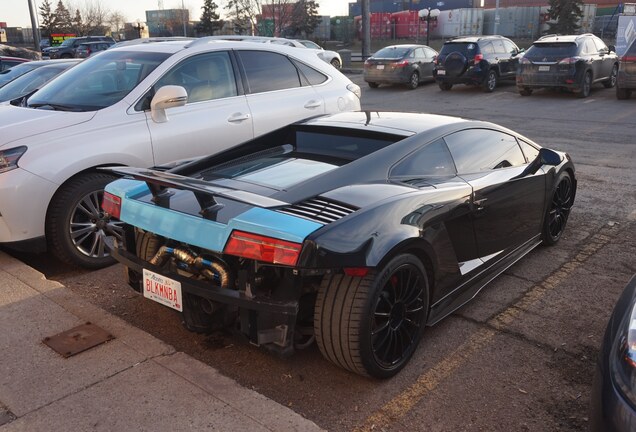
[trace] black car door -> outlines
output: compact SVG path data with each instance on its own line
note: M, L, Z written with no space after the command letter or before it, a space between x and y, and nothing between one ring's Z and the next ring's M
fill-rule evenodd
M470 129L451 134L444 138L456 164L458 175L472 186L472 218L478 255L484 261L499 253L518 246L540 234L545 198L545 177L542 169L533 174L525 172L528 162L523 154L515 137L499 131L488 129Z
M594 36L592 39L595 45L601 60L601 76L605 78L609 78L612 72L616 59L614 55L610 54L609 49L605 43L600 39Z

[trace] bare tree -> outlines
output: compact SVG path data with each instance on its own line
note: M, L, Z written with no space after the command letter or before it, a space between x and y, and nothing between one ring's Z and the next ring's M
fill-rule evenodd
M261 10L262 10L262 18L272 20L273 32L273 36L283 36L292 23L294 12L294 7L296 3L296 0L262 0Z
M228 18L234 21L236 33L245 34L253 34L256 27L257 20L257 16L261 14L261 0L228 0L225 8L227 12Z
M107 22L111 29L111 33L119 35L123 31L126 20L126 18L120 11L116 10L116 11L111 12L108 16Z

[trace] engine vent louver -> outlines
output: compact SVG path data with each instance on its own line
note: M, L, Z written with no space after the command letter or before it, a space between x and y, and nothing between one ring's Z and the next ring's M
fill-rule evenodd
M315 197L278 210L279 212L299 217L323 224L328 224L336 221L358 210L356 207L321 197Z

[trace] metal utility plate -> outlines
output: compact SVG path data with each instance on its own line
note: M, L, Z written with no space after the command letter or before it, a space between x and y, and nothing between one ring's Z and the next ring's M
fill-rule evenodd
M62 356L66 358L70 357L108 341L114 339L113 335L101 328L89 322L78 326L50 337L43 338L43 343L47 345Z

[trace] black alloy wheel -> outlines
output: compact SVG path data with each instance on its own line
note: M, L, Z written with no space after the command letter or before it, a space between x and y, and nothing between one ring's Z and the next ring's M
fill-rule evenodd
M579 91L576 95L580 98L586 98L590 95L592 82L592 76L591 72L587 71L584 75L582 79Z
M563 172L560 177L556 188L553 194L552 200L544 221L543 238L543 242L548 245L553 245L557 243L561 237L565 229L573 202L574 196L574 186L571 178L568 172Z
M395 257L378 270L371 270L363 277L354 277L341 274L331 274L324 277L316 298L314 313L314 334L321 353L332 363L356 373L379 378L387 378L394 375L406 365L417 347L427 318L429 301L429 287L425 267L415 255L403 254Z
M410 76L408 85L409 89L413 89L412 90L416 89L419 85L419 73L416 71L414 71Z
M109 255L115 239L121 240L123 235L123 223L107 214L101 209L104 187L116 178L109 175L100 173L87 173L78 176L63 185L53 198L47 213L46 226L46 235L50 248L56 257L66 263L92 269L101 268L112 264L116 261Z
M614 64L611 71L609 78L607 80L603 82L603 84L605 88L612 88L616 85L617 79L618 69L618 65Z

